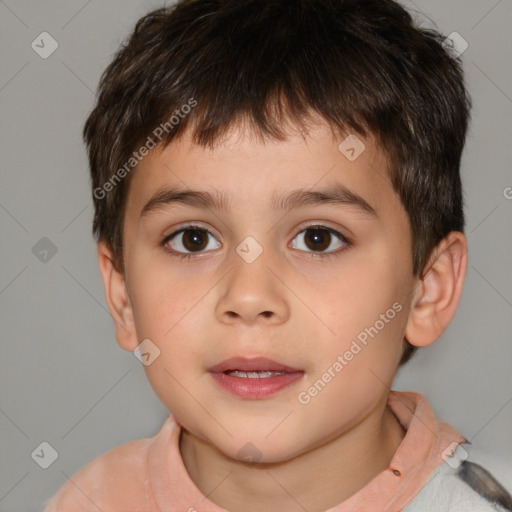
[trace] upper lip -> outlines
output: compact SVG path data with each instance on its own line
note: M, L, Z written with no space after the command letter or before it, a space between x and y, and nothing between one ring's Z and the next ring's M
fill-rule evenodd
M265 371L288 372L299 372L300 370L263 357L249 358L235 357L224 360L207 370L210 372L215 373L221 373L227 371L233 371L237 370L242 371Z

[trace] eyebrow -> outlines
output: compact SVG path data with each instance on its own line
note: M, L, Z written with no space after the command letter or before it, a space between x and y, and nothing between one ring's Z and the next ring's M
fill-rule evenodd
M317 190L298 189L287 193L276 193L271 197L270 206L273 211L291 210L295 208L317 206L328 204L356 207L364 213L374 217L378 217L376 210L362 197L340 184L336 184ZM146 217L152 213L166 208L174 204L178 204L207 209L214 209L228 213L231 205L229 199L223 192L216 190L211 192L188 189L164 188L156 192L142 208L140 217Z

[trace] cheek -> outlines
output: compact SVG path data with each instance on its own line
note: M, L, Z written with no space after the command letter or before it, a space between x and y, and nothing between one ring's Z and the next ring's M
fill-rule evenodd
M326 319L326 322L334 332L333 337L342 340L354 338L366 328L373 326L380 319L381 315L385 315L387 332L389 324L396 324L395 319L398 307L393 308L394 303L399 303L403 306L405 285L400 280L404 280L389 266L373 261L369 264L362 264L354 265L345 273L335 277L320 290L316 292L316 297L320 306L318 316Z
M208 289L207 283L198 276L187 277L183 272L179 272L179 267L168 262L144 265L140 261L131 276L130 294L133 299L134 318L138 335L150 338L160 339L164 341L173 337L187 324L189 315L197 306L202 297Z
M209 288L201 278L192 279L180 278L154 266L150 270L141 272L133 279L134 311L135 327L139 341L150 339L160 351L158 356L152 364L144 367L147 377L156 393L167 407L172 408L168 398L172 396L174 406L178 408L180 403L189 403L189 397L178 383L187 383L187 389L191 392L195 391L196 381L189 382L189 372L204 361L203 337L201 333L208 332L201 323L208 321L204 310L206 297L203 297Z
M318 314L330 328L316 342L317 357L310 383L320 378L322 382L330 378L328 374L323 380L322 375L330 370L337 375L328 386L333 397L350 383L351 389L358 388L352 395L358 399L365 396L364 390L371 393L372 386L377 386L380 390L384 385L379 379L385 383L389 382L399 360L403 344L403 334L407 319L406 303L407 289L404 279L397 271L397 267L384 258L379 261L374 260L371 265L364 263L350 266L350 271L334 280L315 292L319 307ZM336 361L338 370L343 366L340 372L332 368Z

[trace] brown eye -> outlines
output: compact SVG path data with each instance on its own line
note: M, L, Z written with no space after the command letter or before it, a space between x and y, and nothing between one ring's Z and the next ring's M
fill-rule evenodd
M294 242L292 247L302 250L317 252L334 252L335 249L348 245L348 241L343 235L332 229L322 226L312 226L300 232L295 238L302 237L304 241L302 242ZM326 251L330 246L332 250Z
M192 228L184 228L172 234L166 239L165 244L169 246L174 252L188 253L201 252L210 245L210 249L216 248L220 246L220 243L209 243L209 237L214 237L207 230L194 227Z
M191 251L204 249L206 246L208 241L208 237L205 230L200 230L194 229L190 229L183 232L182 242L184 247L188 250Z
M323 251L329 247L331 240L331 234L325 230L317 229L307 229L305 232L305 242L308 247L313 250Z

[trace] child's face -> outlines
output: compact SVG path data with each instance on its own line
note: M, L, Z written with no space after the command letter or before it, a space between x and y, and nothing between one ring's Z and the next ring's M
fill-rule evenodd
M155 392L183 426L230 457L243 459L254 444L255 457L264 463L285 460L316 447L353 426L373 421L379 414L399 362L413 287L411 239L408 217L389 182L384 156L370 140L363 140L367 148L353 162L345 157L326 125L312 129L305 139L296 133L283 142L260 142L258 138L233 131L228 141L211 150L191 144L189 136L172 142L163 152L154 151L139 164L130 186L124 229L124 252L127 289L135 318L134 346L148 337L162 352L145 370ZM294 379L288 376L254 380L240 376L223 377L235 385L235 392L222 387L209 369L225 360L264 357L300 371ZM155 193L172 188L224 194L227 202L225 209L178 203L163 204L140 215ZM276 196L285 199L295 191L311 192L337 188L345 193L345 201L310 203L274 210L272 200ZM167 242L168 253L161 241L189 223L209 232L183 232ZM264 385L277 386L288 378L288 387L264 391ZM354 202L355 195L365 200L373 212ZM350 246L325 229L335 230L349 240ZM192 254L192 258L180 259L181 254Z

